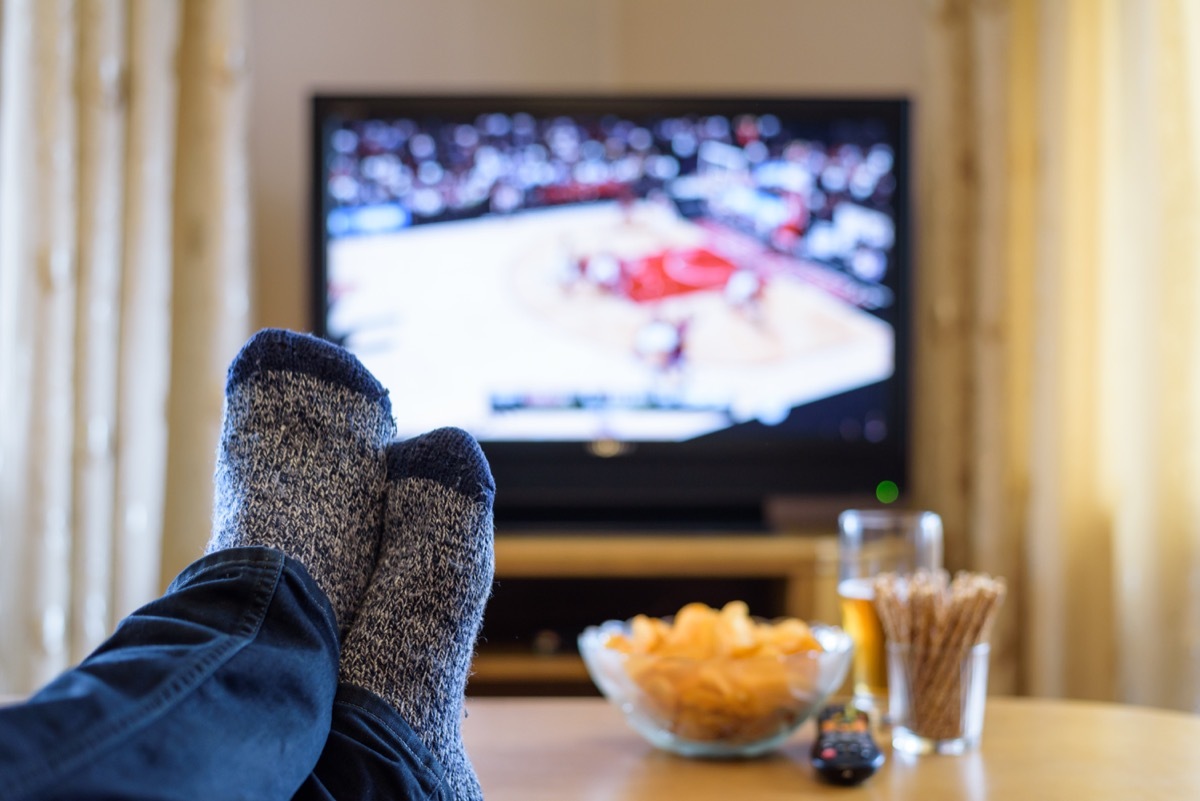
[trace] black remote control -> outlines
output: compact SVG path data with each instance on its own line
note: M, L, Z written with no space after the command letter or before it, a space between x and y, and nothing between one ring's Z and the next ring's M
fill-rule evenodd
M852 704L827 706L818 716L816 737L811 752L812 763L819 776L830 783L849 786L859 784L875 773L885 760L885 756L874 741L870 731L870 722L867 714Z

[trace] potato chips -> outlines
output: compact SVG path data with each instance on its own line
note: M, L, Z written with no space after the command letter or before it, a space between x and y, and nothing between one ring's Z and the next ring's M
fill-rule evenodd
M625 655L624 665L626 676L640 692L647 712L659 719L676 736L699 741L751 742L784 729L804 715L808 705L818 693L819 660L810 657L823 651L807 624L791 617L772 622L753 619L745 602L732 601L719 610L697 602L682 607L672 621L640 615L630 621L628 633L609 636L606 646Z

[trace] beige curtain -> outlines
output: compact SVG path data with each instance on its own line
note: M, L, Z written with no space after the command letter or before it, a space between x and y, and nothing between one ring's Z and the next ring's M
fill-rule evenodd
M1200 5L1192 0L931 0L929 7L929 80L923 124L924 227L919 438L943 442L917 475L925 501L952 509L957 562L1006 574L1016 589L997 636L1001 640L1000 688L1038 694L1115 700L1200 711L1200 281ZM946 398L953 415L936 412Z
M26 692L85 655L105 637L120 618L161 591L165 577L199 553L209 525L211 470L225 365L249 327L245 163L244 0L0 0L0 498L0 692Z

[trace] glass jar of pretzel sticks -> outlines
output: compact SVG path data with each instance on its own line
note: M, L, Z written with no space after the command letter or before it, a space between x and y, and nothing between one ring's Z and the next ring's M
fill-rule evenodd
M892 745L899 752L914 754L936 753L957 754L976 748L982 735L987 687L990 630L1005 593L1005 582L980 573L959 572L951 581L945 570L919 571L910 575L882 574L875 581L875 601L888 641L889 715L892 725Z

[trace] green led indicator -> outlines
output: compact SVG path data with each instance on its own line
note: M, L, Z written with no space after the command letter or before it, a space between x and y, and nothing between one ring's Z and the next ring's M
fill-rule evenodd
M876 497L881 503L888 504L895 502L899 497L899 490L898 486L894 481L886 480L881 482L877 485L876 492Z

